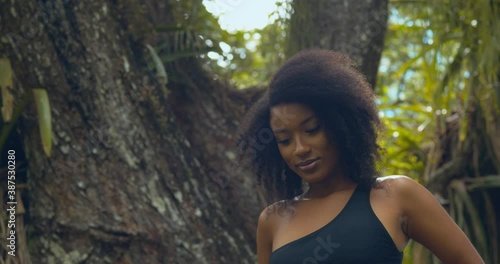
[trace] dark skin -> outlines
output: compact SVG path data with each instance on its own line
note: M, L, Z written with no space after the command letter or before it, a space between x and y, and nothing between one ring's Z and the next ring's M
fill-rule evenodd
M339 159L340 155L335 146L329 142L321 122L307 106L294 103L276 105L271 110L271 125L282 157L289 167L305 181L309 183L309 189L303 194L296 198L297 202L292 213L282 215L275 213L268 215L266 209L260 214L257 235L258 264L267 264L272 252L286 244L305 236L321 228L337 216L346 204L357 185L349 179L340 165ZM428 190L410 178L403 176L390 176L377 179L378 188L372 188L370 195L370 203L374 212L386 229L398 250L402 251L412 238L426 247L444 263L463 264L484 263L480 256L467 237ZM284 120L280 112L290 113L288 118Z

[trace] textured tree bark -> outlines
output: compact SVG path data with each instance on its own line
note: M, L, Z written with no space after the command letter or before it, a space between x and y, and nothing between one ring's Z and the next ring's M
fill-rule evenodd
M254 211L254 219L237 213L227 182L237 182L237 189L252 191L252 186L243 185L248 181L234 179L220 173L222 168L214 163L224 164L221 155L211 158L206 151L231 150L227 136L235 132L227 127L213 127L228 118L236 120L235 116L224 117L218 94L196 102L200 105L194 110L199 116L176 115L167 94L169 88L161 86L147 69L145 44L154 45L156 40L152 34L144 33L153 27L155 17L146 15L154 9L162 8L167 19L171 11L166 0L154 6L136 1L117 2L113 1L2 1L2 19L6 26L2 30L1 53L11 55L17 82L17 98L38 86L47 89L51 101L54 133L54 151L50 160L42 154L33 108L20 120L29 168L29 214L33 231L30 235L32 260L42 263L251 263L254 256L251 233L245 228L255 229L253 222L259 206L256 197L249 197L248 203ZM212 146L193 145L183 129L179 124L185 118L211 126L199 131L200 137L205 136ZM215 84L205 76L188 77L192 84L177 87L185 93L211 93ZM184 73L196 62L189 61L179 65ZM222 136L218 142L213 136L218 130ZM215 177L226 182L215 182Z
M28 222L31 259L36 263L255 263L255 233L257 216L266 203L249 170L238 163L233 144L239 119L245 109L236 92L204 71L195 59L177 60L166 67L171 80L164 88L147 66L150 61L145 47L169 39L151 32L156 24L174 23L172 6L166 1L129 0L125 1L71 0L36 1L18 1L0 0L0 56L8 56L12 63L16 81L15 102L34 88L45 88L49 94L53 124L53 151L51 159L44 156L39 138L36 115L32 106L28 107L18 122L28 165ZM334 24L338 31L347 31L354 24ZM370 49L372 58L378 60L381 50ZM350 12L366 12L370 10L354 10ZM366 56L355 52L351 55Z
M315 1L295 0L292 5L293 10L298 10L291 18L287 55L291 55L302 49L315 48L329 49L347 53L358 64L360 69L366 76L369 83L375 88L377 71L382 52L388 17L388 0L355 1L339 0L321 0Z

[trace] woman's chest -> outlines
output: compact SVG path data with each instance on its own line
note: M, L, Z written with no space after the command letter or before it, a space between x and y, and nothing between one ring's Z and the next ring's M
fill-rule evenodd
M307 235L292 241L282 246L274 251L271 256L271 264L288 263L286 264L300 263L401 263L401 254L388 233L373 214L360 212L349 211L339 216L331 222L317 230Z
M339 197L334 201L325 201L321 202L305 201L296 205L292 213L288 213L281 217L278 227L275 231L273 242L273 250L279 249L283 246L319 231L329 226L335 229L345 230L356 229L358 233L370 234L370 228L376 227L386 232L401 252L407 240L401 228L401 211L395 198L383 189L372 189L370 195L369 204L359 205L354 201L349 201L349 196L343 197ZM347 233L341 233L338 235L344 235L353 234L352 230Z

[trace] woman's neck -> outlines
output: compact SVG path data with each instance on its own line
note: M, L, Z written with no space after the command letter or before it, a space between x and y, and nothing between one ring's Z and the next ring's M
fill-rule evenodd
M346 176L334 176L328 178L321 182L313 183L309 183L309 188L299 197L304 200L316 199L320 199L325 198L329 196L334 193L341 191L350 190L356 186L357 184L350 179Z

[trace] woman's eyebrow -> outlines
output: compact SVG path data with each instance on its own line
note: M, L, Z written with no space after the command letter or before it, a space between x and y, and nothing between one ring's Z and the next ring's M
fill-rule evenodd
M313 116L308 117L302 121L301 120L300 125L302 125L312 120L317 117L315 115L311 115ZM277 130L272 130L274 134L275 133L282 133L288 131L285 129L275 129Z
M303 120L300 124L302 125L314 119L315 117L315 115L313 115Z

